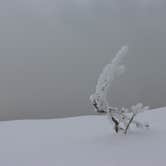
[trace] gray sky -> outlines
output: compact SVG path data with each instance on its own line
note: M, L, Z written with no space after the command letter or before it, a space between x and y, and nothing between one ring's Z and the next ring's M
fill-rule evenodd
M97 78L105 64L109 62L121 46L125 44L129 45L129 51L124 63L126 64L127 68L125 75L115 81L109 98L110 102L113 106L129 106L141 101L146 105L150 105L153 108L165 106L166 92L166 57L165 53L166 43L166 2L163 0L140 0L139 2L135 0L109 0L43 0L0 0L0 7L0 75L0 120L27 118L51 118L90 114L94 114L89 102L89 95L94 91Z

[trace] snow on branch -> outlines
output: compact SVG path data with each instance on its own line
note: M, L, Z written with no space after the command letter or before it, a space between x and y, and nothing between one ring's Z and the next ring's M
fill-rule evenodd
M117 76L122 74L125 70L125 66L124 65L120 65L121 62L125 55L126 55L128 48L127 46L124 46L117 54L113 60L112 63L111 63L107 65L106 66L103 70L103 71L100 76L97 83L96 89L96 93L102 94L102 92L105 96L107 92L107 90L108 88L111 83L114 79L116 75L117 75Z
M98 79L95 93L90 96L90 101L92 104L95 110L99 113L107 113L108 116L111 121L114 125L114 129L117 134L119 131L123 131L126 134L131 124L135 124L136 127L146 127L150 126L146 124L145 125L138 122L134 120L135 116L139 113L145 111L149 109L149 107L144 107L142 103L138 103L138 104L133 106L132 105L130 109L120 108L122 109L110 107L107 100L107 95L108 89L115 78L123 74L125 70L125 66L122 63L123 58L126 56L128 50L128 46L123 46L118 52L112 62L106 65L103 70Z

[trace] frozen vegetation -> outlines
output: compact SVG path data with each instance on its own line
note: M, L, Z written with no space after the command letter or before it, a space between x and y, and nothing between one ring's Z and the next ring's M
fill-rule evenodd
M139 122L134 120L137 114L141 112L143 112L149 109L149 107L147 106L143 106L142 102L135 105L132 105L130 109L122 108L114 108L108 105L107 96L108 89L115 78L123 74L125 70L125 66L121 64L123 59L126 55L128 50L128 46L123 46L118 52L115 57L110 64L106 65L98 79L96 87L96 92L90 96L90 100L95 110L99 113L107 113L107 115L109 119L114 125L114 129L117 134L121 131L125 134L127 134L128 128L129 130L131 124L133 124L138 128L146 128L150 126L147 124L143 124Z

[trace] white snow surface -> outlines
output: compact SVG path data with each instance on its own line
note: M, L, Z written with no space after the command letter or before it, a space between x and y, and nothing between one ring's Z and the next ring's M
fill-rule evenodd
M0 122L0 165L3 166L123 166L147 166L166 165L166 108L158 108L160 109L151 110L139 115L139 119L143 121L148 121L151 125L150 129L138 130L139 129L129 131L128 135L116 135L113 131L111 125L105 116L86 116L70 118L49 120L22 120L16 121Z

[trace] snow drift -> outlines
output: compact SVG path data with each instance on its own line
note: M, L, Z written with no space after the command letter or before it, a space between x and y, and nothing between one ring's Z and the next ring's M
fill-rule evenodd
M107 121L105 116L87 116L71 118L50 120L26 120L18 121L0 122L0 129L1 133L0 142L0 162L2 166L51 166L102 166L149 166L164 165L166 162L165 153L166 155L166 146L165 142L166 138L166 123L165 119L166 115L166 108L160 108L162 109L151 110L144 113L142 117L141 113L138 118L142 120L148 120L151 124L151 128L145 131L143 130L132 130L126 135L115 135L112 131L108 121Z

